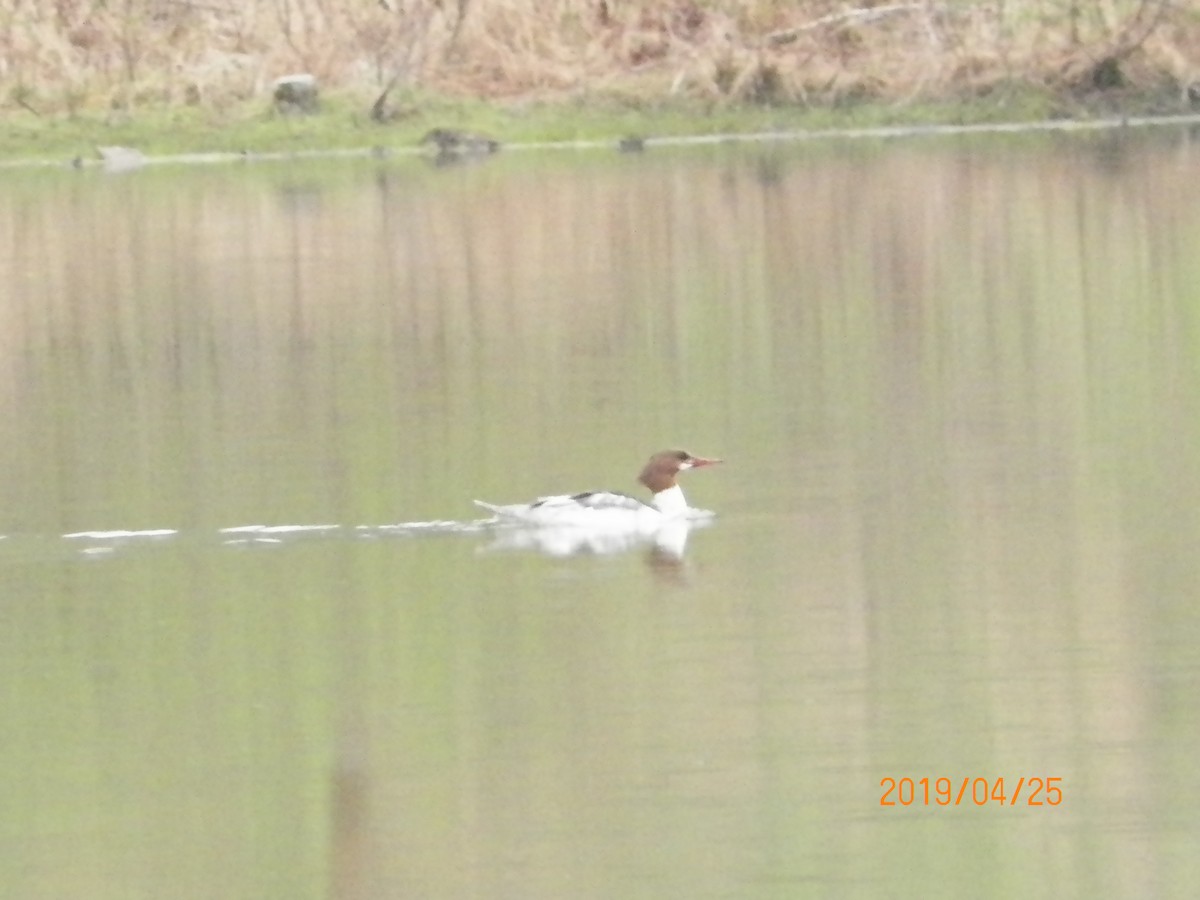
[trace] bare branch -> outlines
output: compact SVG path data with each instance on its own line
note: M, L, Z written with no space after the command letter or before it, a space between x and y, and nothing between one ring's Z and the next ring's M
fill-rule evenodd
M805 32L851 23L865 23L885 18L898 13L920 11L927 8L927 4L913 2L870 8L861 8L827 15L799 26L770 33L764 39L769 46L780 46L788 44Z

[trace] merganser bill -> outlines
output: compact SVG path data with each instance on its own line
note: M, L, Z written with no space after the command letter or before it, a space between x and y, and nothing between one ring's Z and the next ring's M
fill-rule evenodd
M711 517L711 512L690 508L676 479L681 471L715 465L723 460L695 456L683 450L668 450L653 454L637 480L654 494L650 503L619 492L597 491L542 497L529 504L498 505L478 500L473 501L479 506L493 512L499 521L546 528L578 528L652 532L674 522Z

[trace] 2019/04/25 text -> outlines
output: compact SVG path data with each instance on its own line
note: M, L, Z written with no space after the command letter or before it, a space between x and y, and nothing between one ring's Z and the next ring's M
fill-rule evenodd
M948 777L897 778L885 777L880 780L881 795L880 805L886 807L922 805L927 806L959 806L965 803L977 806L995 805L1004 806L1026 805L1032 807L1060 805L1064 800L1061 777L1021 777L1007 782L1008 792L1004 775L994 779L966 776L959 782Z

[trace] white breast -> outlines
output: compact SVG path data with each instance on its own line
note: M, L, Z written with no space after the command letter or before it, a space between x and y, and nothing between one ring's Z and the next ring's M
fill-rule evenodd
M685 497L679 485L675 485L654 495L652 503L660 512L669 517L685 516L690 511Z

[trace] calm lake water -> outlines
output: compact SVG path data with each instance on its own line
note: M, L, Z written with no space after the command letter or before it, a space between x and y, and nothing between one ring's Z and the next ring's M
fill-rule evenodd
M1163 129L1122 135L976 137L564 153L508 152L484 164L437 169L418 159L0 175L0 729L0 896L18 898L399 898L1190 897L1200 878L1200 715L1200 136ZM719 514L675 555L644 546L613 554L551 555L479 524L473 498L504 502L587 488L628 489L651 451L678 446L728 462L684 477L690 500Z

